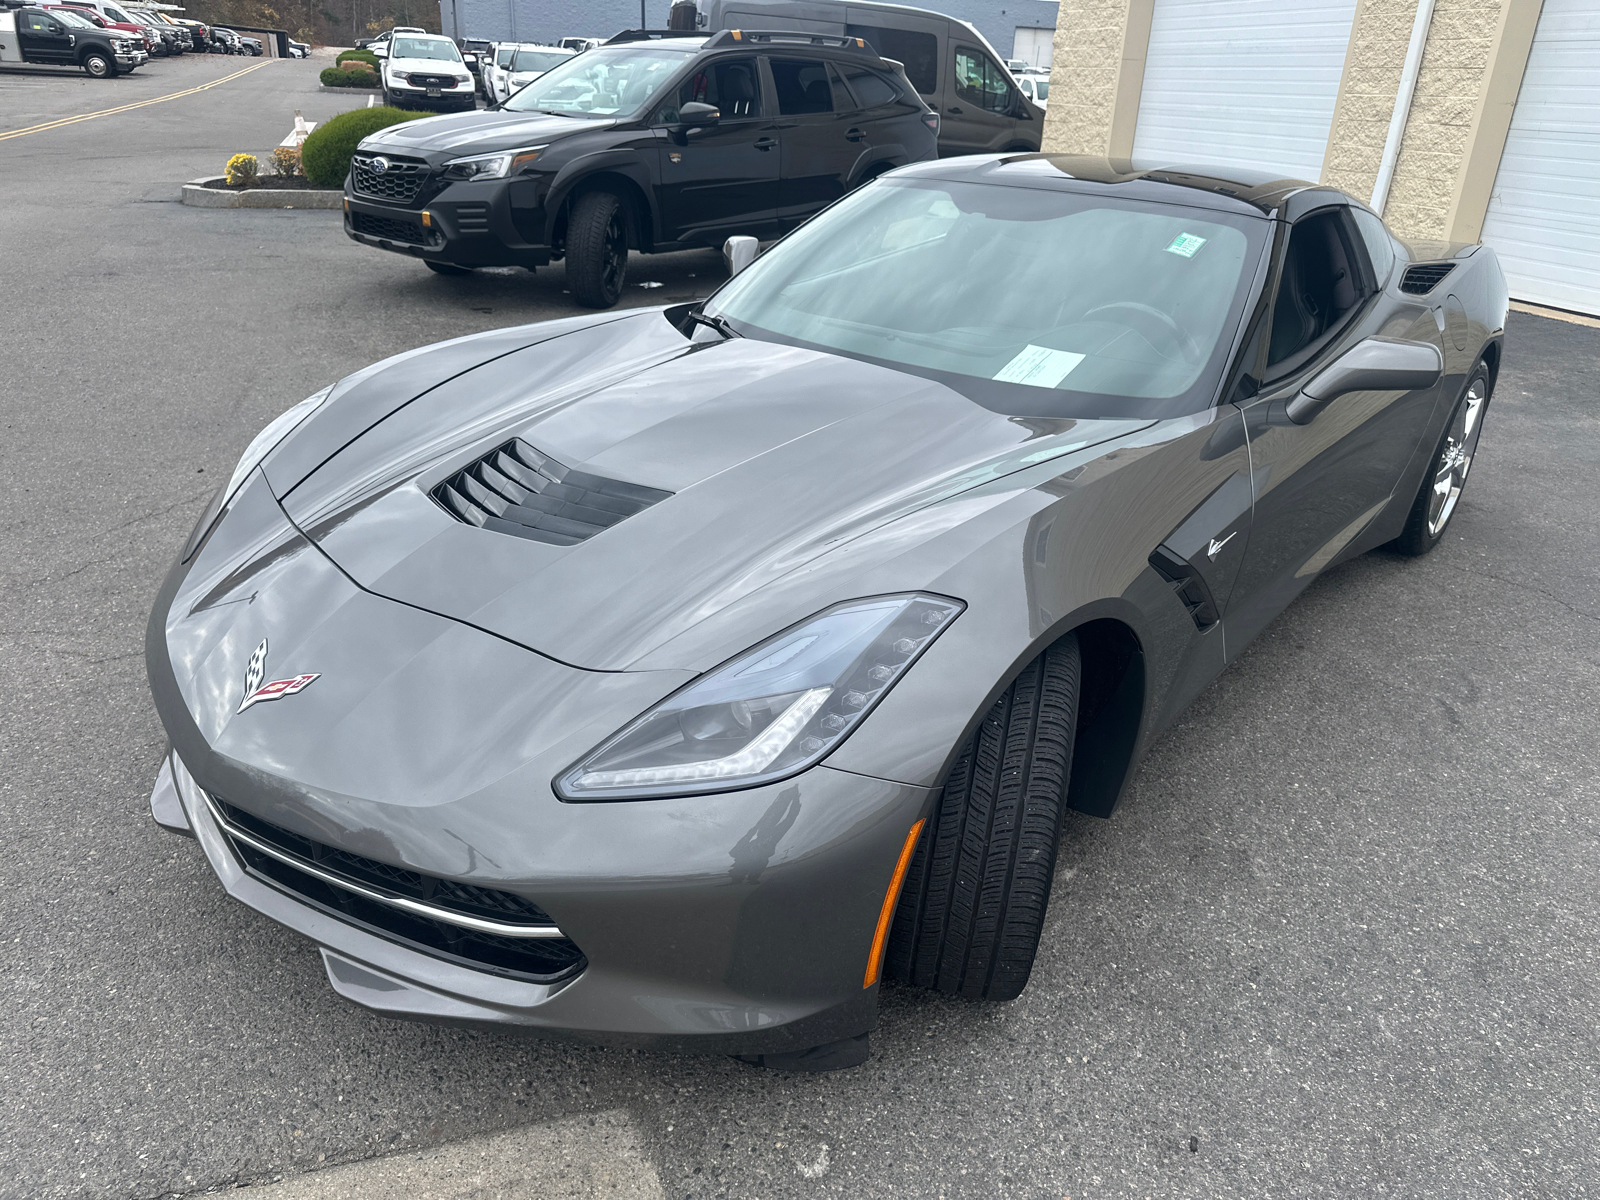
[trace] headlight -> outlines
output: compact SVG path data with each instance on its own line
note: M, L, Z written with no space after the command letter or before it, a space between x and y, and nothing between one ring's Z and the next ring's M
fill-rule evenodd
M450 179L467 180L506 177L517 173L537 159L546 146L539 146L530 148L454 159L445 164L444 174Z
M329 385L281 414L262 429L248 445L228 481L215 495L192 533L182 555L184 562L192 555L222 511L248 476L289 433L327 399L335 385Z
M705 675L651 709L594 750L557 781L556 791L568 800L638 799L729 790L773 782L815 765L847 736L965 606L958 601L922 593L857 600L838 604L768 640Z

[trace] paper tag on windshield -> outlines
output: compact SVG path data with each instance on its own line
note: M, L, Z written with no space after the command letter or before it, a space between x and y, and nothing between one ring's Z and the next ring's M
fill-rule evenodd
M1207 239L1183 232L1177 236L1165 250L1182 256L1186 258L1192 258L1197 251L1206 243Z
M998 381L1010 382L1043 387L1055 387L1085 358L1085 354L1053 349L1029 344L992 378Z

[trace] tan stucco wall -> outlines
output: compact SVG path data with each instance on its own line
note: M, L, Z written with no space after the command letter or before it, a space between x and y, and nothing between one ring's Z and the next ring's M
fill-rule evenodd
M1364 199L1373 193L1392 115L1419 0L1362 0L1356 13L1322 171L1322 180Z
M1041 144L1045 152L1126 155L1131 152L1154 0L1061 0L1055 32L1049 104Z

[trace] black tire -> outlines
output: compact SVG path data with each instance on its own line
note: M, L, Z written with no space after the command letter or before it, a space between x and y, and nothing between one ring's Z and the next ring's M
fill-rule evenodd
M895 914L885 965L886 977L971 999L1010 1000L1021 994L1031 974L1051 889L1070 776L1082 667L1076 635L1068 634L1033 661L999 699L961 749L915 852Z
M627 213L621 198L612 192L594 191L580 196L573 204L569 213L566 243L566 275L568 288L577 303L594 308L609 308L619 300L625 282L627 263Z
M456 276L472 274L471 269L453 264L443 263L430 260L424 260L426 267L431 271L437 274L449 276Z
M82 68L93 78L109 78L118 75L118 70L115 61L108 55L98 50L91 50L86 53L81 61Z
M1488 365L1480 360L1468 380L1433 453L1402 532L1390 545L1401 554L1416 557L1426 554L1441 542L1458 507L1460 497L1474 460L1492 390Z

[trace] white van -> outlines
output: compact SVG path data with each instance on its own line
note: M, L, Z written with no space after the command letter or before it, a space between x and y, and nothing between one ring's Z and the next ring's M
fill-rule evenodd
M1024 95L996 52L976 29L960 20L926 10L865 0L699 0L700 26L708 30L735 29L790 31L860 37L872 45L882 57L900 62L912 84L941 119L939 149L941 156L1008 151L1038 151L1045 111Z

